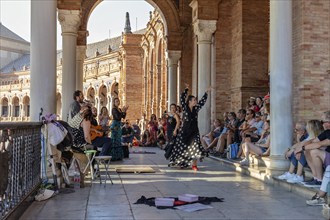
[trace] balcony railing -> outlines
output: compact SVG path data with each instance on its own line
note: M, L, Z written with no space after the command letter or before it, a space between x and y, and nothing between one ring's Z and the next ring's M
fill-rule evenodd
M0 126L0 219L8 217L41 183L40 173L41 153L41 123L31 122L27 122L23 123L1 123Z

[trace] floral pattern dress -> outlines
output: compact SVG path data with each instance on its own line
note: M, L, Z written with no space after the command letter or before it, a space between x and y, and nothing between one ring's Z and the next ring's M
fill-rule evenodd
M173 145L170 157L170 161L169 166L175 166L186 167L190 166L195 159L202 159L206 154L206 153L202 145L200 140L200 136L198 126L198 113L207 100L207 93L204 94L202 98L197 105L193 107L192 112L189 107L185 102L188 90L189 89L185 89L183 93L181 94L180 99L181 105L183 109L182 127L180 129L177 136L171 144Z

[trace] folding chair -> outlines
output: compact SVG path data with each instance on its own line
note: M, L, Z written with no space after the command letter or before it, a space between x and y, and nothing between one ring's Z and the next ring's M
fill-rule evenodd
M100 165L104 165L105 169L105 185L106 187L106 182L108 178L110 180L112 185L113 185L112 179L111 178L109 169L110 163L112 156L95 156L94 158L97 166L97 171L94 173L94 177L97 176L100 178L100 184L102 184L102 177L100 169Z

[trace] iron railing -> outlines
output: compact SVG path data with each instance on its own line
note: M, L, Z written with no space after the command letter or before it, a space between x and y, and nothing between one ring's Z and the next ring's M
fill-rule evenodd
M39 186L41 182L40 174L41 154L41 123L33 122L21 123L0 123L0 219L3 219L9 216L20 204L23 201Z

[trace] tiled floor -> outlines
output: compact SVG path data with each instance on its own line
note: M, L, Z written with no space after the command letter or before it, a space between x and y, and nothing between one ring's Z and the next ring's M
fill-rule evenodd
M144 150L156 152L156 154L130 154L130 159L126 159L122 162L112 162L111 167L111 173L114 185L100 185L98 181L89 186L70 194L60 194L44 202L34 202L20 219L93 219L98 220L105 219L114 220L139 219L143 220L150 219L233 219L249 219L276 220L280 219L297 220L322 220L321 207L311 207L306 205L304 198L279 188L275 188L260 181L233 171L226 167L221 166L217 161L210 159L205 159L203 163L199 163L200 171L196 172L189 169L169 168L164 157L164 152L157 148L141 148L138 150ZM171 209L159 209L145 205L134 204L142 195L149 197L175 197L183 192L205 196L224 198L226 202L220 203L211 203L212 209L189 213L183 211ZM153 168L158 172L146 174L115 174L114 167L124 165L145 165Z

